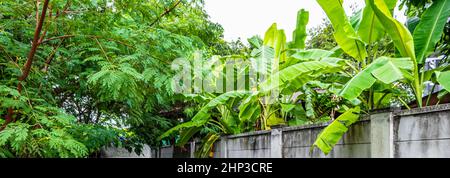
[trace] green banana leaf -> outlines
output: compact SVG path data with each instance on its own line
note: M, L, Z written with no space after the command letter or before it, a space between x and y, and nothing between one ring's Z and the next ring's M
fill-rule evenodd
M293 58L304 60L308 59L313 60L319 60L326 57L329 57L334 54L334 52L320 49L310 49L306 50L302 50L297 52L292 55Z
M406 24L407 27L410 32L413 33L420 21L420 18L416 17L410 17L412 18L408 18Z
M180 124L174 127L163 134L158 138L162 139L169 136L177 131L178 131L184 128L199 127L201 127L208 122L211 117L211 115L209 111L217 106L226 104L228 100L232 99L233 98L242 98L245 96L249 95L251 93L248 91L232 91L221 95L215 98L208 103L208 104L201 108L201 109L191 120L191 121Z
M317 61L331 56L335 53L334 52L320 49L309 49L307 50L298 50L288 58L288 60L280 66L280 70L298 63L303 62L314 60L318 60Z
M404 78L407 73L406 71L409 71L413 69L414 65L410 58L396 58L380 57L368 66L349 81L341 91L339 95L349 100L353 100L357 98L363 91L371 87L378 80L384 83L388 84L393 82Z
M276 23L273 23L271 27L266 31L263 44L267 46L269 46L275 49L275 58L281 60L279 61L284 61L286 57L284 51L286 48L286 36L284 30L278 29Z
M327 62L321 61L310 61L296 64L286 68L274 74L268 79L260 85L260 89L262 93L266 93L271 91L275 89L282 89L281 86L285 86L291 82L295 79L302 78L309 79L302 82L305 82L313 78L308 78L306 74L313 72L317 72L314 74L322 73L326 73L331 72L326 69L336 68L340 65L332 64Z
M209 157L212 150L214 143L220 138L220 134L210 133L202 140L202 145L200 149L196 153L196 157L199 158L207 158Z
M327 155L329 154L333 147L337 144L344 134L348 131L349 127L359 119L360 108L356 106L356 108L349 109L329 125L320 133L315 142L313 145L314 146L318 147L321 151Z
M446 0L437 0L424 12L419 23L415 29L413 34L416 53L417 59L419 64L423 64L428 55L433 52L436 44L441 38L444 27L447 22L450 15L450 1Z
M366 4L366 5L363 11L363 16L360 24L358 30L358 34L365 43L370 44L380 39L384 36L385 32L385 30L383 26L375 15L370 3L368 1L370 0L365 0ZM385 0L386 4L387 4L389 9L393 9L395 7L397 0Z
M445 71L447 72L436 72L437 80L441 86L445 89L450 92L450 71Z
M343 50L345 52L357 60L362 61L367 57L367 52L365 49L365 45L363 41L359 37L353 28L342 6L342 0L317 0L317 1L325 12L330 20L335 31L334 35L335 39L338 44Z
M297 19L297 23L296 28L293 33L293 41L291 44L290 48L294 48L303 49L305 48L305 42L307 35L306 27L308 23L309 19L309 12L303 9L302 9L298 11Z
M359 10L350 17L350 22L352 26L355 31L358 31L361 23L362 22L363 14L363 10L361 9Z
M193 127L189 128L185 130L184 130L180 133L180 137L176 144L178 146L184 146L191 138L192 137L198 132L201 130L201 127Z
M251 126L247 124L255 123L258 118L260 117L261 113L261 106L259 102L259 97L258 99L257 95L253 95L251 96L250 96L243 101L239 107L239 118L241 121L241 123L245 129L248 129L253 126Z
M411 34L407 28L401 23L392 17L391 11L388 6L384 0L369 0L368 3L374 12L375 16L383 23L381 23L386 31L393 40L396 47L400 53L404 57L409 57L416 61L416 57L414 51L414 43L413 38Z

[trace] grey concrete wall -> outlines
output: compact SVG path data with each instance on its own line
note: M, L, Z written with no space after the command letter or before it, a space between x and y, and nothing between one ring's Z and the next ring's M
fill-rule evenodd
M271 131L258 131L260 132L248 133L242 134L222 137L215 145L214 156L217 158L270 158L271 136Z
M142 154L139 155L132 151L133 152L130 152L126 149L124 148L108 147L101 150L101 157L106 158L152 158L153 156L152 152L154 151L147 145L146 145L143 147Z
M394 143L395 149L394 156L402 158L441 158L443 157L450 158L450 116L449 105L444 105L437 107L432 107L402 112L398 113L394 121Z
M443 158L450 158L450 104L445 104L437 106L403 111L392 111L376 112L364 117L358 122L353 125L328 155L326 155L316 148L311 149L311 146L320 133L328 124L322 124L296 127L280 128L270 131L266 131L229 136L222 137L221 141L216 143L215 158L264 158L268 157L275 158L358 158L395 158L393 157L424 158L434 157Z
M173 158L174 152L174 146L164 146L166 147L161 147L159 151L159 155L158 158Z
M320 133L328 124L324 124L308 126L289 128L283 129L283 144L282 149L284 158L351 158L355 157L357 158L370 157L371 144L370 131L370 124L369 120L364 120L353 125L349 130L343 137L336 145L332 151L327 155L326 155L316 148L311 151L311 147Z
M401 111L388 111L372 113L371 115L363 117L360 121L354 124L328 155L324 155L321 151L316 148L311 149L311 146L320 133L328 124L322 124L296 127L278 128L268 131L262 131L221 137L214 145L214 157L217 158L368 158L372 157L377 158L391 158L395 157L404 158L450 158L450 104L439 105L439 106L417 109ZM160 148L158 151L150 151L149 154L155 154L151 157L171 158L175 155L173 146ZM198 150L201 145L198 141L189 145L191 152L190 156L194 157L193 150ZM120 151L114 150L119 153L110 154L111 157L129 157L137 155L128 155Z

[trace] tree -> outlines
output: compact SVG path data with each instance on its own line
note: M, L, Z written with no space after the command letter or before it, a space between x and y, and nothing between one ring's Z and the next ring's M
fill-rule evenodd
M172 1L152 0L95 1L83 0L25 0L5 0L0 3L0 70L1 76L0 115L5 119L0 123L3 127L0 132L1 153L6 156L29 157L84 157L110 144L136 147L137 153L142 143L158 145L157 136L175 122L174 118L167 118L159 111L168 110L175 105L178 98L171 90L170 79L173 74L168 68L173 60L179 57L189 57L194 51L201 50L210 53L230 47L221 38L223 30L220 25L210 22L203 8L203 2L195 0L176 0ZM122 136L126 141L119 141Z

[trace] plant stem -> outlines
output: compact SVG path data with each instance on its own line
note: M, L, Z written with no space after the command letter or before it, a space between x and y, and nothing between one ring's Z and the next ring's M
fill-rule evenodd
M429 106L429 102L434 91L436 86L436 84L433 84L432 90L430 91L427 99L426 104L425 106Z
M399 97L397 97L402 104L406 107L409 109L407 110L411 110L411 109L407 103Z

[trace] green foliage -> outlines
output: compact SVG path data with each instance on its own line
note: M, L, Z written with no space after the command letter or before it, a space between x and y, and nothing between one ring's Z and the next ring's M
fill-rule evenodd
M417 59L419 64L423 64L427 56L428 56L433 52L437 42L441 39L442 33L450 15L450 1L440 0L442 1L437 1L430 6L423 14L420 21L414 31L414 39Z
M339 141L346 132L348 131L349 127L359 119L360 107L355 107L357 108L350 109L348 110L340 116L335 120L320 133L314 144L314 146L316 146L322 150L325 154L328 154L332 149Z
M365 43L370 44L373 42L380 40L384 35L386 32L382 24L372 9L373 9L369 0L366 0L365 3L366 5L363 11L363 16L361 20L361 23L358 30L358 34ZM391 11L391 13L395 6L397 1L395 0L387 0L389 1L385 1L388 7Z
M364 42L359 38L347 17L343 8L341 0L331 0L333 1L325 0L319 0L317 1L328 16L335 30L334 35L335 39L337 43L345 52L359 61L363 61L367 56L367 52L364 47Z
M384 23L382 23L385 29L392 29L386 31L393 40L396 47L399 51L402 56L411 58L414 60L416 60L414 53L414 42L411 34L407 28L402 24L398 21L392 17L392 14L387 5L383 0L375 0L369 2L377 18Z
M305 41L307 36L306 27L308 23L309 19L309 12L303 9L299 10L301 11L298 11L296 28L293 33L293 40L291 44L290 43L290 48L294 48L303 49L305 48Z
M21 83L22 91L17 87L31 47L30 42L33 38L36 26L36 15L43 10L42 0L36 13L36 1L3 0L0 4L0 94L0 126L6 126L0 132L3 140L0 155L11 157L80 157L95 156L103 146L121 146L138 152L144 143L156 146L161 143L156 139L165 131L169 129L178 117L167 113L180 105L180 97L173 93L170 80L174 72L167 69L173 60L180 57L188 58L199 49L207 55L216 54L228 55L246 50L239 41L231 43L226 42L222 39L223 29L220 25L210 21L203 7L205 2L194 0L169 1L159 0L124 0L111 2L107 0L88 1L84 0L72 0L50 1L40 37L40 42L31 67L30 75ZM3 118L9 117L11 109L13 121L9 124ZM165 12L169 7L173 7L170 12ZM20 134L17 140L12 138ZM122 128L128 128L126 132Z
M232 91L221 95L213 99L200 109L200 111L193 117L191 121L181 124L180 124L169 130L160 137L160 138L164 138L172 134L176 131L178 131L184 128L200 127L205 125L211 119L211 115L210 110L214 109L219 106L221 106L229 104L230 100L236 98L243 98L244 96L249 94L249 92L247 91Z
M414 66L412 62L409 58L391 58L381 57L373 62L354 77L347 83L345 87L341 90L340 95L345 98L349 100L355 99L360 96L363 91L372 87L375 83L378 80L386 84L390 84L396 81L404 78L404 74L409 76L412 74L408 74L408 70L411 71Z
M447 72L436 72L437 74L437 80L441 85L442 87L448 91L450 91L450 71L445 71Z
M130 0L108 1L69 0L51 1L45 18L36 53L32 58L28 58L37 23L36 15L43 10L42 3L36 8L36 1L1 0L0 5L0 134L0 157L84 157L93 156L106 146L120 146L139 153L143 145L160 146L161 140L179 134L174 144L181 147L194 137L204 137L197 157L209 157L214 144L223 134L235 134L258 130L267 130L277 125L287 125L294 126L333 121L320 135L314 145L327 154L352 124L358 120L360 113L391 106L415 99L422 106L423 83L429 81L441 85L445 89L439 93L439 99L448 94L450 78L447 55L436 70L425 70L424 60L432 54L448 54L448 31L449 3L444 0L423 1L403 0L410 18L407 27L392 16L397 0L366 0L365 8L357 9L349 18L344 10L342 0L317 0L329 19L309 33L311 39L305 44L309 12L302 9L298 13L296 28L293 33L293 41L287 43L285 32L274 23L266 32L264 38L254 37L248 39L250 46L245 46L241 41L227 42L222 39L223 31L221 26L209 20L202 0ZM171 63L178 58L183 58L189 63L243 60L231 68L233 73L248 78L250 69L256 67L256 75L264 80L256 86L237 88L226 93L204 92L189 95L176 94L173 90L171 80L177 71L169 70ZM215 85L226 72L228 66L221 65L211 69L201 69L195 72L194 78L205 78ZM27 71L24 64L32 62L29 77L21 78ZM207 60L197 58L209 58L213 55L219 55ZM194 90L202 88L195 85Z

